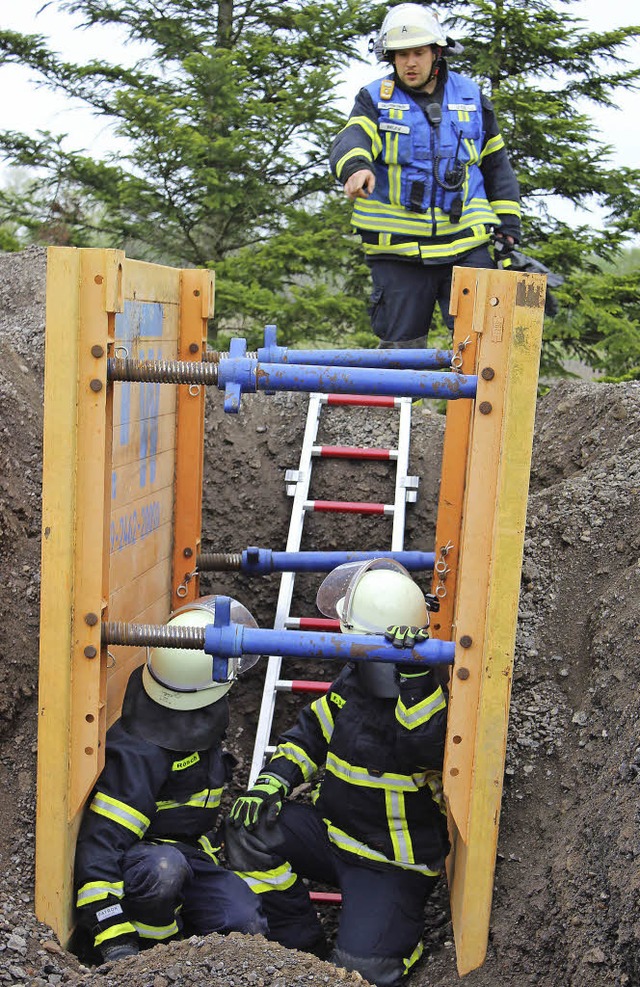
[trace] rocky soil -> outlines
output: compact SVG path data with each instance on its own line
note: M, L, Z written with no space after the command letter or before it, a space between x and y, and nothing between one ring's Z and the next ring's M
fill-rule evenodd
M464 978L469 987L599 987L640 985L640 745L638 684L640 670L640 384L597 384L580 381L556 383L538 405L523 573L509 744L489 949L485 966ZM216 935L158 947L110 967L84 968L33 915L33 855L34 841L45 252L35 247L19 254L0 254L0 565L3 591L0 633L0 984L70 984L141 987L206 984L216 987L315 987L358 982L358 978L305 954L283 949L258 937ZM291 503L285 493L284 471L297 466L306 399L286 395L245 397L238 417L223 415L220 394L214 391L208 400L204 536L210 551L239 551L251 544L284 549ZM408 512L407 547L431 547L443 420L426 404L414 407L411 472L422 477L418 501ZM416 987L452 987L458 982L445 886L430 904L426 919L426 957L410 981ZM390 536L379 520L312 517L305 526L305 547L380 548ZM245 784L259 702L262 672L258 666L236 689L228 744L239 758L238 776L229 801ZM263 627L272 623L277 589L275 576L259 580L210 574L203 578L202 590L232 593L248 604ZM353 471L348 499L388 500L391 481L384 464ZM390 424L382 412L348 415L358 442L383 445ZM344 473L328 462L314 476L315 496L345 498ZM317 577L297 580L293 612L312 614ZM278 707L278 725L290 721L298 701L292 696ZM346 437L347 422L332 415L326 434ZM335 909L326 909L327 929L335 923Z

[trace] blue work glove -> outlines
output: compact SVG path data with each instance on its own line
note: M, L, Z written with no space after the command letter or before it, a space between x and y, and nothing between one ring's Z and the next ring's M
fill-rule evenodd
M243 826L251 830L256 826L262 816L267 826L273 826L281 809L283 800L288 792L288 787L286 783L277 777L265 773L258 777L253 787L235 801L230 811L229 817L233 826Z
M404 625L389 625L385 632L385 639L398 649L407 648L413 648L416 644L429 639L428 627L420 627Z

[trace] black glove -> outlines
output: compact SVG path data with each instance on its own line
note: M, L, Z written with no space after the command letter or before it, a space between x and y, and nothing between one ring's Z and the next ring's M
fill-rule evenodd
M545 274L547 278L547 287L545 299L545 316L554 317L559 312L559 305L557 300L550 290L550 288L560 287L564 282L564 277L554 273L541 262L512 248L508 253L500 256L496 253L496 262L500 268L514 272L521 271L531 273Z
M127 935L122 935L106 941L101 944L98 949L104 963L117 961L126 957L139 954L139 946L137 940L133 936Z
M225 820L224 829L225 834L224 845L227 864L232 870L244 872L261 871L269 871L283 864L283 858L275 854L271 844L277 845L283 837L277 824L268 826L257 825L251 828L236 824L229 818Z
M516 241L514 237L497 230L493 234L493 244L496 257L496 261L504 259L507 256L516 248Z
M258 777L253 787L235 801L230 811L229 817L233 825L246 827L252 830L256 825L262 816L268 826L274 825L282 806L283 799L288 792L288 786L284 781L272 775L265 773Z
M385 632L385 638L395 647L399 649L406 648L413 648L415 644L425 641L429 638L428 627L419 627L403 625L390 625Z

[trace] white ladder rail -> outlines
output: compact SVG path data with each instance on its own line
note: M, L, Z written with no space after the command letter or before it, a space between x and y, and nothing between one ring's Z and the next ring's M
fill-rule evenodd
M305 516L304 504L308 497L311 475L312 449L317 436L322 405L320 394L310 393L298 471L286 471L285 480L293 480L295 472L295 483L287 487L287 493L294 495L286 547L287 552L299 551L300 547ZM249 777L249 787L253 784L263 766L264 756L269 744L277 694L276 685L280 676L282 656L268 656L264 686ZM295 572L284 572L281 577L273 629L283 629L290 612L295 580Z
M412 402L412 398L401 398L400 403L400 421L398 435L396 466L396 479L394 501L394 508L391 547L391 551L402 551L404 547L404 541L406 517L406 502L416 502L419 477L408 475Z

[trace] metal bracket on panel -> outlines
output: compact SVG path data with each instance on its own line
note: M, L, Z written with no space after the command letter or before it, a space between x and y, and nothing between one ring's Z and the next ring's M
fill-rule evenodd
M286 471L285 476L285 482L289 484L286 488L287 495L292 497L295 496L296 490L296 485L305 479L305 475L304 471L291 469Z
M405 498L407 503L415 503L417 499L417 492L419 487L420 479L418 476L412 475L414 476L407 475L406 477L400 478L400 485L405 488Z

